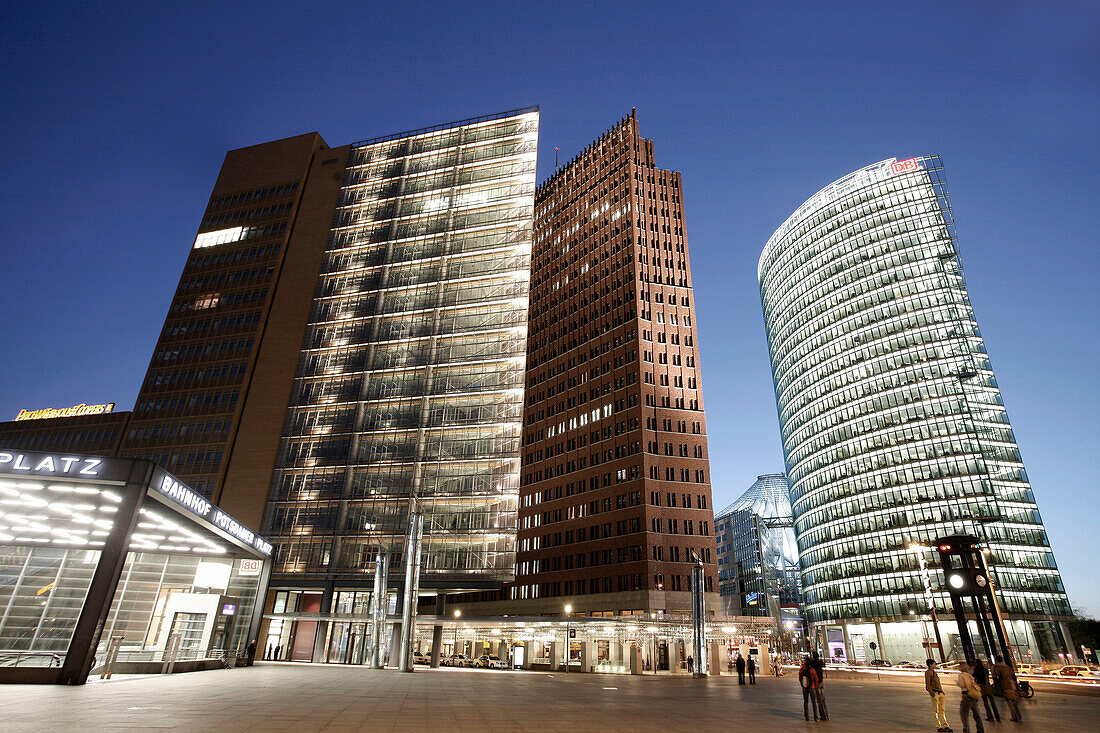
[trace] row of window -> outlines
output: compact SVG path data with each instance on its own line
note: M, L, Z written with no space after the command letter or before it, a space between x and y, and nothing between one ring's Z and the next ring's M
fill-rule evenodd
M174 389L188 389L194 387L209 387L241 383L247 370L247 364L239 364L219 366L211 368L185 370L173 372L154 373L146 380L145 389L150 390L162 387Z
M222 392L139 401L134 410L135 414L159 413L159 417L171 417L179 413L192 410L205 410L224 411L232 409L238 400L239 394L236 390L229 392Z
M277 186L236 193L232 195L213 198L207 208L211 209L241 203L245 203L261 199L293 192L298 190L300 184L296 182Z

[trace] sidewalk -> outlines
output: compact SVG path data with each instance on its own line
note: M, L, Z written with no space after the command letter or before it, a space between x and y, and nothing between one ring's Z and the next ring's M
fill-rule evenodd
M125 677L78 687L14 685L0 686L0 718L5 732L166 730L171 731L296 731L495 731L638 732L762 730L775 731L870 731L874 733L925 733L932 730L927 694L911 682L826 679L831 721L817 724L803 721L800 690L796 678L758 677L758 685L739 686L735 677L644 676L445 669L419 669L412 674L356 667L259 664L254 667L163 676ZM1100 715L1100 698L1041 693L1023 704L1025 724L990 724L988 732L1073 733L1093 730ZM949 689L947 711L953 727L959 732L957 690Z

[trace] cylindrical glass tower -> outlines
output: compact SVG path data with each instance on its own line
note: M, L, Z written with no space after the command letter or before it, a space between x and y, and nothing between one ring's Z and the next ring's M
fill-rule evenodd
M895 657L923 658L919 640L929 633L915 627L928 605L916 544L930 545L936 537L970 532L986 541L1003 611L1011 621L1009 632L1022 657L1054 654L1063 641L1053 622L1069 616L1069 606L965 288L940 158L933 156L899 161L890 158L847 175L810 198L774 233L760 257L758 273L801 564L805 612L825 645L843 644L849 658L859 659L864 634L879 642L862 650L895 647ZM937 610L951 609L934 570L929 576ZM898 622L893 639L883 623ZM907 642L906 621L918 642ZM930 549L924 556L934 566Z

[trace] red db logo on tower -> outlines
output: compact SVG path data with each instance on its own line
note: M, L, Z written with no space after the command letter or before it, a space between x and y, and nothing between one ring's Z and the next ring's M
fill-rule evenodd
M921 168L916 158L911 158L903 161L898 161L891 164L891 170L893 174L897 174L914 171Z

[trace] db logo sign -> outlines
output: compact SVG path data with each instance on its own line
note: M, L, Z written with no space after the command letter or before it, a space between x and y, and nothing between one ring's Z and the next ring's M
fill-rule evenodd
M239 575L244 576L258 576L260 572L261 561L254 559L240 559Z
M897 174L915 171L921 168L916 158L911 158L903 161L898 161L891 164L891 170L893 174Z

